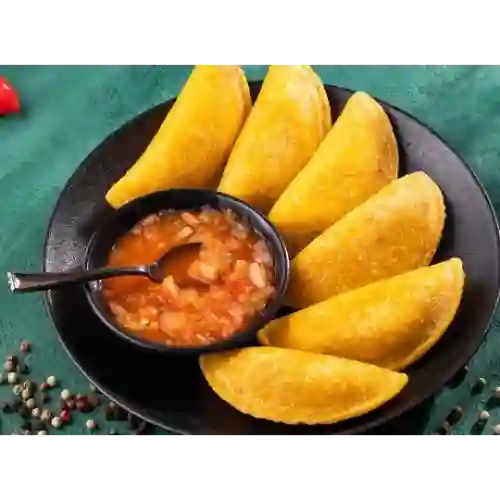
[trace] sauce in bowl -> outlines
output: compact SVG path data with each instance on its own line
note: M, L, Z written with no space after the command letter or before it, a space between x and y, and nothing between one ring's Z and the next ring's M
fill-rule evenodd
M142 220L116 242L109 256L108 266L140 265L154 262L174 246L190 242L202 242L201 250L193 255L183 256L169 263L169 272L161 284L155 283L145 277L131 276L103 280L103 295L118 324L133 334L146 340L181 347L205 345L227 339L245 327L257 313L264 309L275 291L272 255L261 235L249 228L230 210L217 211L208 207L198 212L165 211ZM186 281L190 286L178 286Z

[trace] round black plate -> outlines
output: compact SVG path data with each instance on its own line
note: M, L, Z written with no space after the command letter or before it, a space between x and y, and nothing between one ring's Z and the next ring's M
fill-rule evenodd
M371 431L408 411L429 398L450 380L475 351L482 340L496 308L499 291L499 238L497 221L488 198L472 171L436 134L404 112L382 103L391 118L397 134L401 153L400 175L417 170L425 170L442 189L447 203L447 219L443 238L435 261L457 256L462 257L467 278L462 304L454 321L442 339L423 359L408 370L410 382L399 396L379 409L361 417L330 426L291 426L275 424L243 415L219 399L206 384L198 369L197 360L163 356L142 350L122 340L103 327L93 315L81 288L51 292L46 295L48 309L64 346L75 363L92 382L109 397L130 411L153 423L179 433L206 434L238 434L355 433ZM66 270L83 264L84 250L91 234L101 218L111 209L105 204L104 196L110 185L130 167L146 147L171 107L172 101L157 106L132 120L110 136L85 159L64 188L49 224L45 245L43 269L52 272ZM335 115L352 92L332 86L325 86ZM252 86L253 97L258 93L261 84L255 82Z

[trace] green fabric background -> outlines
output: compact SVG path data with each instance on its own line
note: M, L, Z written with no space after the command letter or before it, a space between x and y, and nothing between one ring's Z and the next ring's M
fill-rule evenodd
M10 79L20 93L23 111L19 116L0 117L0 274L2 281L7 270L37 270L40 266L45 229L60 191L79 163L112 131L137 114L177 94L191 70L190 66L162 67L105 66L101 67L0 67L0 74ZM500 211L500 67L444 66L371 67L324 66L315 68L324 82L366 91L404 109L432 127L471 164L486 187L496 208ZM15 349L23 338L31 339L35 345L31 363L35 378L53 373L74 391L84 390L88 384L66 355L45 312L41 295L15 296L9 292L6 285L0 284L0 359ZM432 406L425 432L431 434L456 403L464 408L464 416L453 432L467 435L490 393L489 389L479 396L471 396L470 388L478 374L487 378L490 389L500 382L500 353L499 324L497 319L485 342L471 362L469 374L457 388L442 390ZM13 417L0 416L0 434L10 433L16 424ZM249 79L261 79L267 66L249 66L245 68ZM492 417L483 434L491 434L491 424L500 422L500 408L491 411ZM69 433L84 433L82 421L63 431ZM0 399L8 393L8 388L0 388Z

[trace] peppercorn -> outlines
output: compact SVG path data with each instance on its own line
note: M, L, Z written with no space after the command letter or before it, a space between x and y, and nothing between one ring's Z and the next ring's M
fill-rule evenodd
M39 418L41 415L41 409L37 407L33 408L31 413L33 418Z
M21 393L21 398L25 401L29 401L27 400L32 399L32 392L27 389L23 389Z
M58 416L54 416L51 421L51 425L55 428L59 428L61 427L63 423L60 417Z
M500 387L495 387L493 391L493 397L498 398L500 398Z
M60 417L62 422L65 424L70 422L71 418L70 412L68 410L64 409L60 412Z
M486 386L487 383L485 378L481 377L479 377L473 386L471 391L473 395L474 394L478 394L481 393Z
M68 389L64 389L61 393L60 397L63 401L67 401L72 398L72 394L71 393Z
M47 423L51 421L53 416L52 412L47 409L45 409L43 410L40 418L42 422Z
M496 424L498 425L493 426L493 433L497 435L499 435L500 433L500 424Z
M7 378L9 384L16 384L18 380L18 376L16 372L12 371L8 373Z
M17 364L12 361L11 359L8 359L4 362L3 367L4 371L7 372L12 372L16 370L16 368Z
M48 377L47 376L46 383L49 386L47 387L53 388L57 386L57 380L55 376L53 375L52 375Z
M87 429L92 430L98 429L97 428L98 426L96 421L91 419L90 419L86 421L86 425Z
M463 412L462 408L458 406L451 411L446 419L450 425L454 425L455 424L462 418Z
M25 405L28 410L32 410L36 407L36 403L34 398L30 398L26 401Z
M36 384L29 380L27 380L23 382L22 386L24 390L27 390L32 396L36 391Z
M10 355L5 358L5 361L9 361L13 363L15 367L18 363L18 357L15 355Z
M37 435L47 435L47 431L43 430L41 430L37 432Z
M74 399L75 398L72 398L65 402L65 406L70 410L74 409L76 407L76 403Z
M27 341L22 341L20 345L20 351L24 353L30 352L31 348L31 343Z
M490 415L488 411L481 411L478 417L478 421L481 422L486 422L490 417Z
M17 395L15 396L20 396L22 393L22 386L20 385L15 385L12 390L13 394Z

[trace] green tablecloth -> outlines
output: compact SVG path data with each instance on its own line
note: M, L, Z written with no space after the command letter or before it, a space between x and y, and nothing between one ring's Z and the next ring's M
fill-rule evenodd
M23 108L22 115L0 118L0 276L4 277L7 270L39 269L45 229L60 190L79 163L112 131L137 114L177 94L190 71L190 66L164 67L0 67L0 74L8 78L19 90ZM324 82L356 89L361 89L404 109L432 127L466 159L485 185L498 211L500 206L500 67L455 66L451 67L323 67L315 67ZM35 343L29 361L35 379L53 373L74 391L83 391L88 384L66 355L45 312L41 297L35 294L21 297L12 295L5 285L0 285L0 359L17 349L20 341L26 338ZM463 407L465 415L452 431L467 435L490 393L488 389L478 396L471 396L470 387L478 375L486 377L490 389L500 382L500 352L499 325L497 321L471 364L468 376L457 388L443 390L432 406L425 432L432 433L454 405ZM13 416L0 416L0 433L10 433L17 424ZM249 79L263 78L265 66L244 67ZM491 433L491 425L500 422L500 409L491 411L491 419L483 433ZM69 433L86 432L81 421L63 431ZM0 400L8 394L9 388L0 387Z

